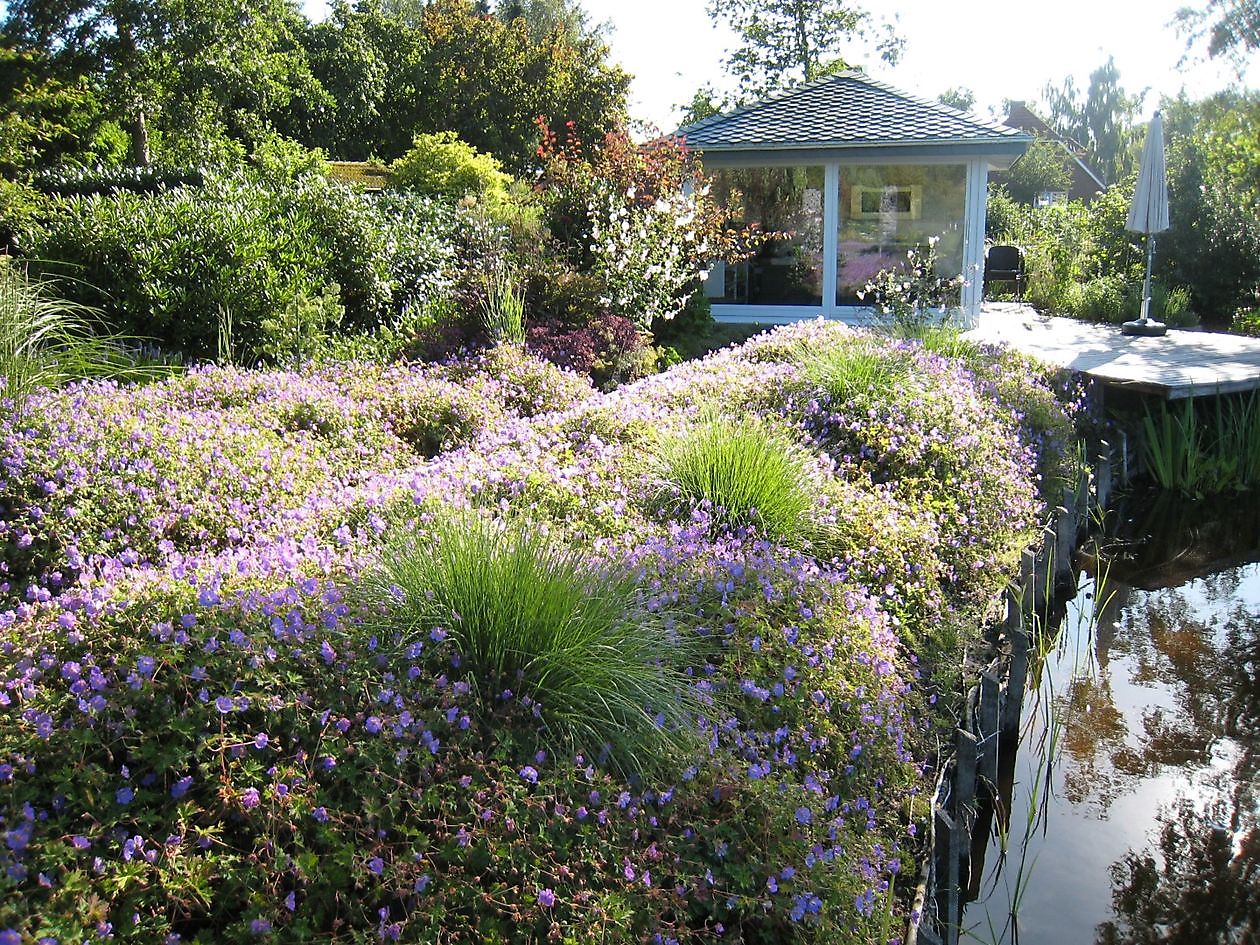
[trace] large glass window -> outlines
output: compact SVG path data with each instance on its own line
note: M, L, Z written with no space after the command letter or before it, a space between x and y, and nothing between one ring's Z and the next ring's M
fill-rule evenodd
M706 284L706 293L716 303L822 305L825 170L819 166L718 169L713 176L713 190L719 202L726 207L731 226L756 224L764 231L784 234L784 238L768 241L750 261L715 266Z
M904 265L907 250L927 244L932 237L940 239L936 246L938 274L949 279L962 272L963 226L965 216L966 168L961 165L890 165L840 166L839 220L836 304L862 304L858 294L880 270Z

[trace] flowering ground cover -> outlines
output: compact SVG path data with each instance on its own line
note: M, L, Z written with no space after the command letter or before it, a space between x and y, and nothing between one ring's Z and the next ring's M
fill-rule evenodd
M509 350L469 363L410 370L356 366L303 373L206 371L147 388L81 387L47 399L4 443L4 553L13 605L0 619L0 942L166 941L657 942L867 942L898 937L926 793L924 768L934 689L925 662L947 658L946 638L973 635L978 602L998 589L1043 511L1042 477L1054 477L1072 436L1069 400L1026 362L980 351L953 358L821 323L793 326L605 395ZM536 586L548 586L552 617L533 621ZM583 720L564 697L577 693L593 707ZM730 431L763 430L762 446Z
M0 442L0 535L7 545L0 566L0 598L23 595L32 577L56 590L85 567L134 567L291 534L295 509L320 501L335 504L340 491L378 471L406 466L471 439L513 416L525 416L578 401L592 392L588 383L516 352L501 351L473 359L428 368L388 368L356 364L297 373L205 367L182 377L139 388L93 383L44 394Z

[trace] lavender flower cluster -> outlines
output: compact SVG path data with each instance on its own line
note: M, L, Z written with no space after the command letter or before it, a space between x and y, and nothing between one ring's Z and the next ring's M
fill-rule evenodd
M997 587L1043 508L1038 479L1068 434L1071 410L1030 364L987 353L982 369L899 345L886 354L908 366L897 385L852 403L833 403L811 378L810 359L861 340L856 332L818 321L785 328L606 395L511 350L436 368L384 369L358 365L299 373L202 370L184 379L136 389L91 384L43 397L28 423L3 439L0 524L11 609L0 614L0 941L38 942L477 941L872 941L881 927L897 931L920 812L929 696L917 646L935 625ZM645 606L704 644L688 674L703 707L674 776L660 783L613 774L597 758L553 756L535 746L546 711L525 690L486 692L467 672L445 626L380 630L354 589L385 528L453 505L493 517L525 517L541 532L637 573ZM816 504L798 537L721 527L712 507L660 510L658 450L717 412L787 430L807 455Z

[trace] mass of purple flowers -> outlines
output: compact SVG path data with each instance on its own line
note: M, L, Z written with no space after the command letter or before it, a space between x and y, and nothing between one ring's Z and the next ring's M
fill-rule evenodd
M0 448L0 856L0 941L242 942L329 939L428 942L778 941L871 942L888 907L901 914L925 801L929 680L920 659L936 627L973 620L976 602L998 591L1046 507L1041 487L1068 451L1071 405L1028 363L989 351L960 362L907 343L882 345L902 380L852 402L834 402L814 378L810 359L860 337L832 323L797 324L607 394L513 349L434 367L343 366L296 372L205 369L145 387L90 383L42 395ZM536 734L552 720L525 686L482 692L444 626L384 630L356 591L356 578L375 563L383 530L453 506L491 517L523 517L546 536L587 549L590 559L635 570L646 607L704 644L688 677L701 705L667 779L618 775L598 758L538 752ZM754 525L727 529L705 504L666 513L647 499L661 489L652 451L715 412L776 425L806 451L816 504L798 536L766 537Z

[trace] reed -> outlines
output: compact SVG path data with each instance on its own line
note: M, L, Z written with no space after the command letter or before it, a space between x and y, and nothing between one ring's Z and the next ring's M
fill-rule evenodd
M1194 497L1245 489L1260 483L1260 396L1254 393L1241 396L1219 396L1202 406L1188 399L1173 407L1163 402L1145 405L1142 421L1142 454L1151 477L1160 487Z

